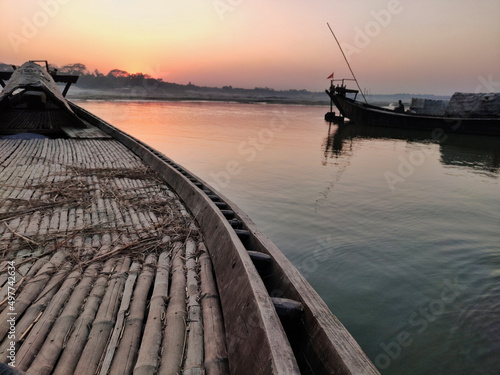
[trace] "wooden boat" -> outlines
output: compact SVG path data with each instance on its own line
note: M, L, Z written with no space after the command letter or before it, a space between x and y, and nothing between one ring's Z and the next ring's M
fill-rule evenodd
M499 110L497 107L495 117L471 117L451 115L445 116L441 116L412 113L408 111L404 112L400 112L375 106L355 100L359 90L347 89L342 79L342 83L336 86L332 85L326 92L343 117L347 118L354 123L361 123L372 126L412 129L420 129L433 131L438 136L444 133L461 133L491 135L500 135L500 121ZM352 94L355 97L347 97ZM327 114L330 119L332 115Z
M377 374L377 370L353 338L304 278L279 250L236 205L202 180L159 152L63 98L55 92L55 80L60 79L31 61L14 71L1 97L0 130L5 138L0 140L0 251L2 255L0 266L0 361L30 374ZM25 72L45 83L13 84L23 82ZM15 127L16 117L22 125Z

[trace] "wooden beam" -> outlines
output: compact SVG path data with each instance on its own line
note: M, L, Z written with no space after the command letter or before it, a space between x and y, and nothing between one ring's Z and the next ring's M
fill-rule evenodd
M63 90L63 96L66 96L67 93L72 84L77 82L80 76L76 75L68 75L64 74L50 73L50 74L56 83L66 83L66 85L64 89ZM0 72L0 85L4 88L6 84L4 82L10 79L13 72Z
M51 73L51 75L56 83L75 83L78 81L79 77L78 75L71 75L59 74Z

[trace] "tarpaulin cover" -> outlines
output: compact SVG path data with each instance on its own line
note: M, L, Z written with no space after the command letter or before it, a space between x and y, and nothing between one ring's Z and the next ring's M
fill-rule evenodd
M445 111L446 116L452 117L469 118L496 118L500 117L500 93L458 93L458 92L453 95L448 104Z

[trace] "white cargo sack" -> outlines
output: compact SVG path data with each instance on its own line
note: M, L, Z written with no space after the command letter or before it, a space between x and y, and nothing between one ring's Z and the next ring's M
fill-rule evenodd
M420 98L413 98L410 107L410 112L417 114L437 116L444 116L447 103L447 101L443 100L428 99Z
M450 117L469 118L498 118L500 115L500 93L458 93L458 92L453 95L448 104L445 111L446 116Z

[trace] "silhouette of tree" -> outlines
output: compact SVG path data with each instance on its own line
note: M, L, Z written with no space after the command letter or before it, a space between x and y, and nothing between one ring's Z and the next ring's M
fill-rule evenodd
M71 64L65 65L60 68L58 68L58 72L67 74L84 75L88 72L85 65L81 63L74 63L76 64Z
M12 65L3 63L0 63L0 71L11 72L13 71L13 69Z
M131 75L127 72L123 70L117 69L113 69L108 73L108 77L111 76L117 78L125 78L130 76Z

